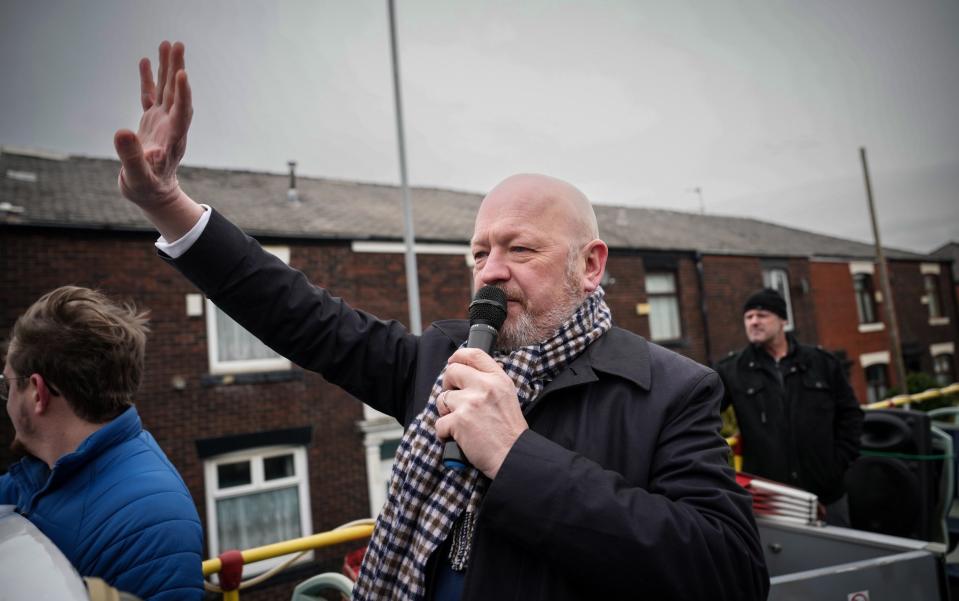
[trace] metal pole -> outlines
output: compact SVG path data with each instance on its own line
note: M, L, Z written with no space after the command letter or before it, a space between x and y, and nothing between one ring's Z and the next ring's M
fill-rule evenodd
M422 332L420 312L417 263L414 245L415 241L412 207L412 202L408 186L402 104L401 99L399 67L397 47L394 0L388 0L388 5L395 107L399 155L401 186L404 204L404 222L405 264L410 323L409 327L414 334L418 335Z
M860 154L863 170L868 205L875 245L876 259L879 267L887 319L890 329L891 353L895 364L898 382L903 394L908 394L905 367L901 352L901 345L897 320L889 278L888 268L881 242L874 205L871 182L865 148L860 146Z

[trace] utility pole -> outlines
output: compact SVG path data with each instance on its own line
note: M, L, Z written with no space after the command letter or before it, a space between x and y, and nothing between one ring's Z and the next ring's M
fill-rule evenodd
M413 334L418 335L422 332L419 297L418 276L415 249L415 238L413 221L412 202L408 185L402 108L397 43L394 0L388 0L388 5L395 108L399 154L401 185L404 204L404 221L405 265L410 325L410 329Z
M899 386L903 394L908 394L905 368L901 350L901 344L893 297L890 284L888 268L880 238L873 198L872 189L865 148L860 146L860 154L863 170L868 205L875 245L876 258L879 268L887 320L890 330L891 355L895 364Z

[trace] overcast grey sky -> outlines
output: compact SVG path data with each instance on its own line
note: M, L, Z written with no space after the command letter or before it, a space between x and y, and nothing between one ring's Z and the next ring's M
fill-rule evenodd
M857 148L867 146L884 244L924 252L959 236L959 3L954 0L749 0L724 2L399 0L397 8L410 183L483 192L512 172L542 171L572 181L595 202L698 211L701 187L707 212L747 216L864 241L871 239ZM305 175L387 183L399 182L386 0L292 1L0 0L0 143L92 156L113 156L112 133L119 127L135 128L139 115L137 59L147 55L155 62L156 47L163 38L185 41L195 108L186 164L280 172L292 158Z

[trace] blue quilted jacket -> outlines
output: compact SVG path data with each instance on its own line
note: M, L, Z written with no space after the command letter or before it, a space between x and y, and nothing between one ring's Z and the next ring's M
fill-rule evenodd
M201 569L202 529L194 503L182 479L149 433L143 429L136 409L132 407L85 440L75 451L60 458L51 471L43 461L29 456L10 467L10 472L0 478L0 504L12 504L54 542L82 575L99 577L118 589L132 593L143 599L168 601L201 598L203 594Z

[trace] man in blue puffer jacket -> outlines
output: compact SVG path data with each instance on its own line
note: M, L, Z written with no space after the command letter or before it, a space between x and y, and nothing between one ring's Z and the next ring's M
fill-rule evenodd
M149 433L142 429L140 418L132 402L143 372L147 328L146 317L131 306L116 304L98 292L80 287L61 287L41 297L16 322L8 346L0 389L15 430L14 451L24 456L0 480L0 504L11 504L56 544L81 575L99 577L116 588L148 600L201 599L203 592L201 568L202 531L196 508L182 479Z

